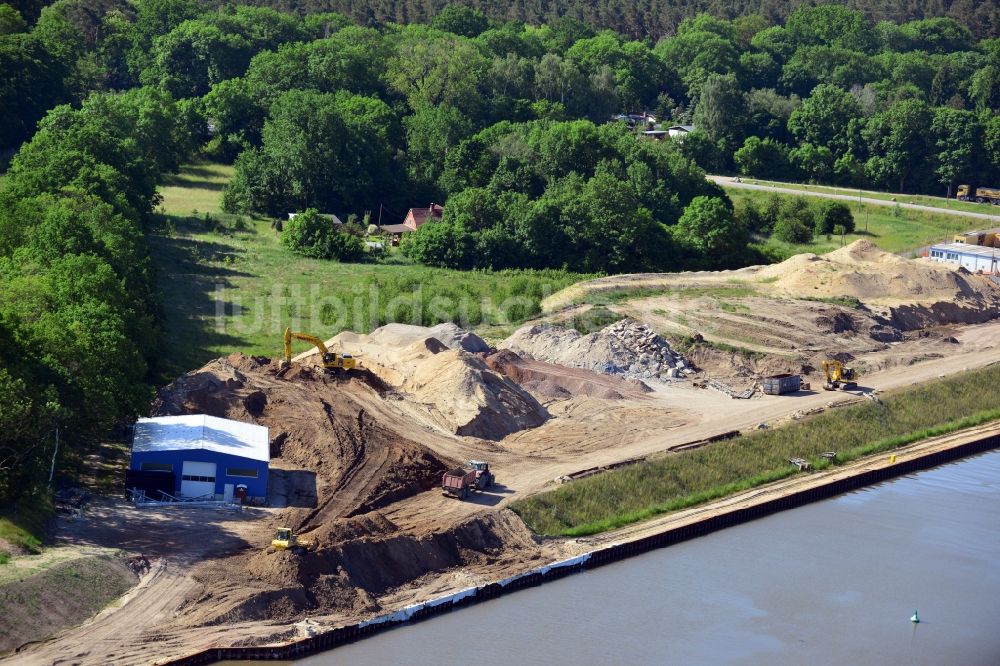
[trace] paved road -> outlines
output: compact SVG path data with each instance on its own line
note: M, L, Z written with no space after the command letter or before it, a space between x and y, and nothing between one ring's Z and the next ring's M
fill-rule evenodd
M712 175L708 175L707 178L725 187L764 191L796 195L800 195L855 202L859 201L858 196L847 194L840 194L818 191L811 191L742 182L736 182L733 177ZM861 197L860 201L868 204L884 206L893 206L898 205L902 208L935 213L987 220L1000 227L1000 210L993 212L972 212L907 203L899 203L887 200ZM984 205L985 210L992 210L990 206Z

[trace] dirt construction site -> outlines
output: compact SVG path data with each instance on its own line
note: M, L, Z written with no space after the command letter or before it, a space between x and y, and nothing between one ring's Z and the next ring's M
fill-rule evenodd
M94 501L79 515L60 519L56 542L66 548L116 548L147 563L126 595L81 625L24 646L8 659L22 663L150 663L177 658L211 646L279 644L303 635L304 626L335 627L581 553L587 544L573 539L539 538L507 507L513 500L554 487L584 471L672 450L728 432L774 426L865 394L903 387L1000 361L1000 288L987 277L884 253L865 240L827 255L799 255L777 265L714 273L621 275L577 284L547 299L542 317L491 343L448 323L430 329L393 323L366 335L344 332L326 341L331 350L355 354L361 367L341 374L325 371L314 348L298 356L287 369L277 360L234 353L181 376L158 392L150 415L206 414L267 426L271 447L270 505L229 512L218 508L136 507L113 497ZM497 483L463 500L441 494L442 474L473 459L489 462ZM832 357L859 370L856 391L823 392L821 362ZM603 297L620 320L585 336L563 325L585 315ZM763 395L761 379L776 373L799 373L812 388L781 396ZM276 527L287 526L317 546L304 554L269 547Z

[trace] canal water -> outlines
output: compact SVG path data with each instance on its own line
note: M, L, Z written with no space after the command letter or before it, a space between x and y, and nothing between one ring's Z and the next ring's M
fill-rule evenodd
M776 515L414 624L296 662L307 666L386 664L836 664L840 665L951 664L994 666L1000 663L1000 452L991 452ZM909 621L917 609L921 623Z

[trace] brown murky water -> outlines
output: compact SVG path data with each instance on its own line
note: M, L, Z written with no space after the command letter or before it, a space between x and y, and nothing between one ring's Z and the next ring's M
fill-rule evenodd
M327 665L476 663L481 664L836 664L840 665L951 664L994 666L1000 663L1000 452L992 452L774 516L399 629L295 663L313 666ZM919 609L920 625L909 622L914 610Z

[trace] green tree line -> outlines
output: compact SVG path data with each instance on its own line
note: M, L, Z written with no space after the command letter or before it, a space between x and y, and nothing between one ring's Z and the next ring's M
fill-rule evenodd
M668 3L516 3L509 9L397 2L261 7L210 4L194 0L58 0L51 4L14 0L0 5L0 148L16 151L0 191L0 493L9 497L37 483L57 427L81 441L98 436L145 405L156 363L158 309L144 236L160 176L196 150L237 167L223 202L227 210L280 216L307 209L363 218L368 211L445 203L445 217L406 239L405 252L428 265L468 268L546 267L598 272L732 266L760 259L747 245L756 234L795 239L845 228L843 211L735 210L723 192L703 179L705 169L913 191L941 192L960 182L987 183L1000 166L1000 56L995 3L841 5ZM627 111L648 111L667 124L694 124L698 129L681 141L653 143L611 118ZM308 217L290 231L288 245L344 258L357 256L358 241L314 234Z
M17 153L0 189L0 502L4 503L44 485L59 429L65 450L91 442L145 409L151 396L149 381L156 366L157 335L157 299L143 230L157 200L156 184L163 171L175 170L192 145L184 114L163 90L139 88L121 93L92 95L76 109L62 104L46 114L33 138Z
M475 9L497 22L551 23L564 16L585 23L596 29L609 29L632 38L656 40L673 35L681 22L700 13L731 19L750 14L763 15L771 24L782 22L795 8L816 4L807 0L757 0L737 2L725 0L523 0L519 2L497 3L484 0L465 0L457 4L452 0L255 0L252 4L271 7L284 11L306 13L334 11L348 16L358 24L378 25L388 22L400 23L431 22L442 12L456 5ZM838 4L863 13L870 22L889 21L899 24L921 19L943 17L952 18L973 30L977 38L992 38L1000 36L1000 10L996 2L969 0L930 1L926 0L846 0Z

